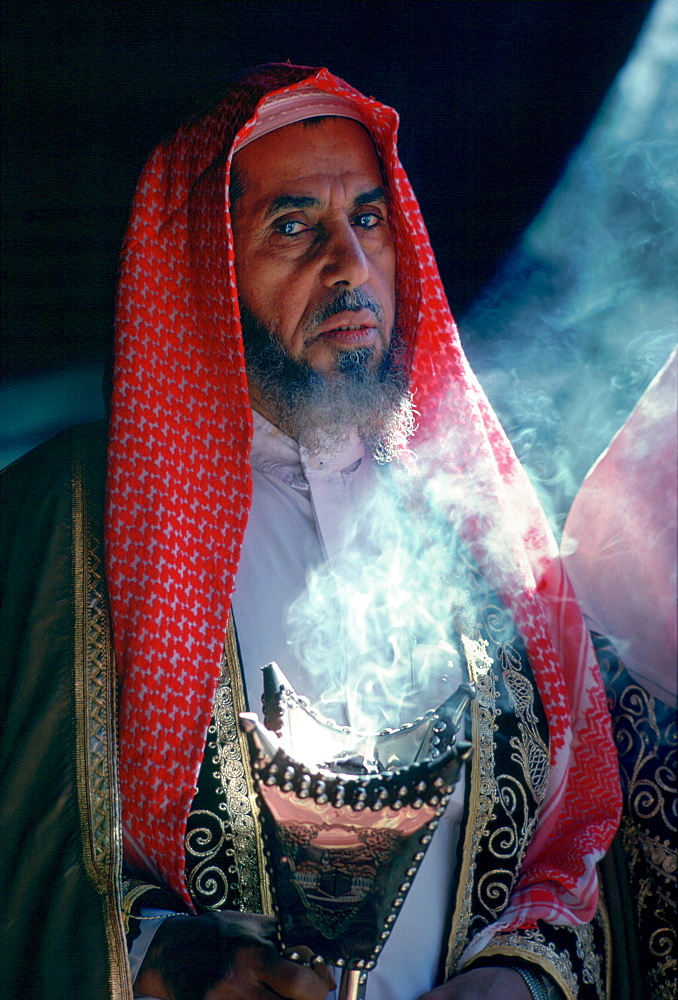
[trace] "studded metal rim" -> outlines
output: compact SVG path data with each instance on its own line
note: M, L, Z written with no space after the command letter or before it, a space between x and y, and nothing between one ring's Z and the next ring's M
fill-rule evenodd
M338 775L328 771L311 769L292 759L283 749L279 749L271 762L261 751L252 762L257 780L265 786L276 786L286 793L295 793L301 800L310 798L320 805L328 803L338 808L346 806L357 812L366 809L377 812L387 807L397 811L407 806L417 810L425 806L436 808L446 805L453 788L432 771L432 760L391 771L385 771L375 775ZM450 749L435 762L438 767L442 766L446 757L452 758L466 749L466 745L460 744Z

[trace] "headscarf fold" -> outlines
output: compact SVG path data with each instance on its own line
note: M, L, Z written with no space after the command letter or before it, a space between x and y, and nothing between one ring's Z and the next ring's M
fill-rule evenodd
M360 93L327 71L283 64L256 68L233 83L223 100L156 149L140 177L123 250L116 315L116 363L113 388L106 524L107 575L120 688L120 771L127 856L172 886L191 905L184 877L184 834L209 725L239 554L249 510L251 487L248 459L251 425L236 286L228 191L232 155L250 137L270 96L309 86L354 105L372 136L388 180L396 255L399 324L410 350L412 388L420 425L412 447L427 475L435 476L452 516L516 617L546 707L551 735L551 780L537 831L527 854L518 886L499 926L509 929L541 918L579 922L590 918L597 902L594 865L612 837L618 816L617 772L603 694L583 622L555 556L555 544L534 493L464 357L419 208L396 152L397 113Z

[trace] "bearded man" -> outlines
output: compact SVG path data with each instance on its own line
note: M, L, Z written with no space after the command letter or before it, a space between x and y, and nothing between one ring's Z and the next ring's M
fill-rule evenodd
M239 711L256 702L259 666L277 658L297 690L338 720L360 729L366 710L383 711L380 726L427 708L452 682L469 677L479 689L468 726L475 754L452 799L368 985L367 1000L607 997L608 964L594 871L619 821L618 778L602 690L588 638L539 505L463 356L417 204L396 153L397 114L323 70L275 64L248 72L232 84L223 100L155 150L139 182L123 253L116 321L116 361L108 442L106 518L101 515L104 463L101 428L75 429L18 463L6 477L11 539L4 551L11 714L5 732L6 809L2 819L15 881L5 910L11 988L51 996L198 998L281 996L299 1000L321 1000L331 987L332 974L320 964L303 966L279 956L270 941L270 898ZM430 668L431 650L444 651L445 670Z

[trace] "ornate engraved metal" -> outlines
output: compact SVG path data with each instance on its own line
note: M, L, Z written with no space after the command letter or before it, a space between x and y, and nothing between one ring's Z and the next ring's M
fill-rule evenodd
M359 996L364 973L373 968L391 930L464 764L471 753L471 744L455 742L462 717L476 690L466 683L440 707L408 725L376 734L356 733L321 718L294 691L274 665L269 665L265 687L266 719L277 728L282 738L260 724L255 714L241 713L241 725L248 734L282 949L291 950L305 945L328 962L355 974L355 991L350 995ZM287 749L295 734L314 749L314 766L296 760Z

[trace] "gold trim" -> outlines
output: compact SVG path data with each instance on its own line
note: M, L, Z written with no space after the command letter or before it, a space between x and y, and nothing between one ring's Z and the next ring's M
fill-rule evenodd
M226 661L229 672L235 724L240 755L242 761L250 809L252 817L255 842L261 904L261 912L268 915L274 915L273 901L266 864L258 801L252 774L248 747L246 737L239 723L239 714L248 710L247 705L233 617L232 612L229 617L225 641L225 651Z
M241 876L241 866L237 863L236 847L226 848L227 830L227 822L214 812L205 808L191 809L188 820L187 831L184 840L187 859L188 887L192 897L202 905L215 910L228 908L229 894L233 887L229 875L234 874L238 880ZM221 867L219 854L223 851L224 860ZM210 741L208 748L217 746L216 741ZM227 796L227 803L218 803L225 806L230 801ZM231 864L226 863L230 857ZM216 758L220 763L220 756Z
M471 916L471 896L473 885L473 877L479 845L491 817L496 799L496 792L493 777L493 732L496 727L496 689L491 657L487 652L487 641L479 638L471 639L462 631L460 636L467 662L470 680L477 685L477 698L471 704L473 754L470 761L472 772L467 781L469 792L467 818L460 831L463 842L463 853L448 943L445 979L452 976L466 944Z
M108 976L111 996L119 1000L132 1000L133 994L121 908L121 888L122 852L119 795L117 791L116 726L116 694L102 569L88 521L87 502L81 439L75 436L72 471L72 534L74 617L74 692L76 785L85 871L100 898L109 959Z
M593 984L600 998L606 997L606 987L603 983L602 976L602 958L594 945L594 930L591 922L579 925L574 925L572 929L576 940L576 953L582 964L582 971L581 975L583 984Z
M122 900L121 913L125 932L129 933L131 919L137 920L146 919L138 916L132 913L133 908L138 899L152 890L157 891L158 887L149 883L139 882L141 883L134 882L132 886L129 890L125 891L124 883L122 889Z
M602 884L602 879L599 874L598 880L599 886L599 897L597 910L604 935L606 961L605 994L606 1000L612 997L612 972L615 959L611 925L611 922Z
M475 956L475 960L480 960L493 956L504 956L528 962L541 968L543 972L549 976L562 991L564 1000L577 1000L579 992L579 985L575 974L571 967L567 953L563 955L556 952L553 945L540 944L525 940L525 946L517 945L491 945L485 948L479 955ZM471 960L464 968L469 969L473 967L475 961ZM567 960L568 968L564 967ZM514 933L511 937L518 937Z
M563 925L563 929L571 932L574 938L574 949L558 950L556 944L548 941L541 930L534 928L496 934L492 943L470 961L466 968L472 967L474 962L492 956L506 956L532 962L542 968L556 983L564 993L565 1000L576 1000L580 993L580 983L592 986L600 1000L607 1000L611 995L611 968L613 960L607 915L604 906L599 906L597 911L602 927L606 959L605 964L605 984L602 979L603 957L594 945L594 929L592 923L577 925ZM581 962L581 970L578 974L573 967L570 951L575 952Z
M537 716L534 709L535 695L535 686L522 672L509 663L502 670L502 675L510 699L513 704L521 738L512 737L510 743L514 753L511 759L520 764L531 794L539 808L542 804L546 794L550 772L549 746L540 738Z

